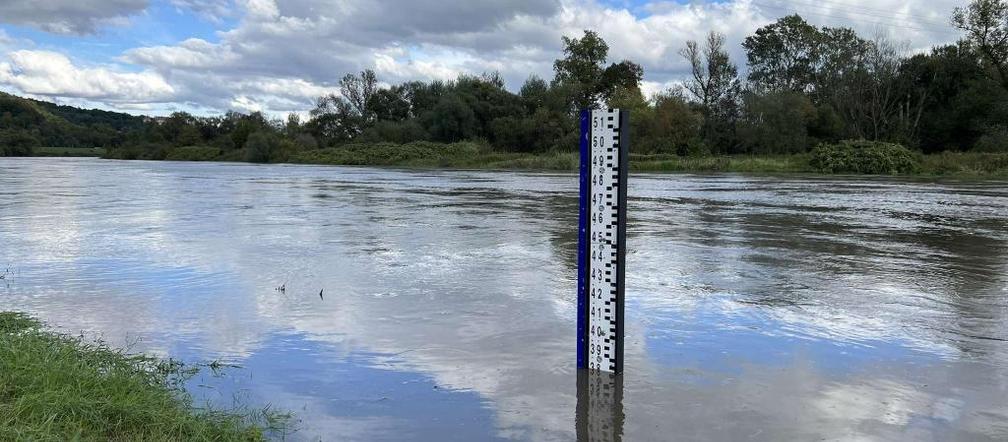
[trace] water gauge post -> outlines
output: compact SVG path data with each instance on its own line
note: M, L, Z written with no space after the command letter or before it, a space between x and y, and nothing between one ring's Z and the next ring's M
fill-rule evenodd
M625 240L629 134L629 111L616 109L582 110L580 121L581 125L580 199L578 263L578 339L577 368L619 374L623 369L623 336Z

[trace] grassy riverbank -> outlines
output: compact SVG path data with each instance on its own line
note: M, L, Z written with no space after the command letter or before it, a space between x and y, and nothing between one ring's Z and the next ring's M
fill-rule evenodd
M32 156L53 157L100 157L106 154L106 149L101 147L82 148L76 147L37 147L32 150Z
M221 411L196 408L182 388L182 383L198 370L175 361L129 354L102 344L45 330L37 320L20 313L0 312L0 440L177 440L252 441L265 439L266 423L277 419L266 411Z
M426 142L416 142L405 144L380 143L362 144L350 144L332 148L270 152L269 156L277 162L303 164L384 166L414 168L487 169L576 171L579 163L579 154L574 152L521 153L497 151L482 143L468 142L445 144ZM631 154L631 170L646 172L732 173L786 174L791 173L810 174L859 173L855 170L826 170L817 166L812 153L784 155L751 155L705 156L652 155ZM907 153L911 164L906 168L893 169L891 173L905 176L1001 178L1008 177L1008 153L945 153L928 155ZM183 161L242 161L246 156L243 150L222 151L218 148L203 146L189 146L164 150L153 155L135 156L130 151L110 150L106 158L145 159L161 159ZM876 158L866 158L870 162Z

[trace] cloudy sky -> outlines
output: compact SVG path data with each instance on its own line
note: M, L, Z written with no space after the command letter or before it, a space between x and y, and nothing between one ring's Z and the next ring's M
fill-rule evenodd
M683 78L685 65L677 53L687 39L698 39L711 29L727 34L736 63L745 64L740 42L756 28L795 11L815 25L849 25L868 35L882 32L919 50L959 38L947 22L952 9L967 0L731 0L690 2L633 0L519 0L497 1L453 0L0 0L0 91L81 106L157 115L182 110L206 115L231 109L242 111L262 110L273 115L308 111L315 97L334 89L342 74L372 68L384 84L416 79L453 78L460 73L500 72L513 91L531 74L552 79L552 62L561 52L561 35L578 36L583 29L594 29L609 43L611 60L632 59L645 67L645 93L656 91Z

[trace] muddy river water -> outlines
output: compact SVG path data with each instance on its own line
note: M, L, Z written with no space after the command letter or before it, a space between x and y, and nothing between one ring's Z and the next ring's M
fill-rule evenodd
M631 174L626 275L626 361L617 399L600 410L580 407L575 357L577 178L570 174L463 171L422 171L339 167L53 159L0 159L0 267L11 267L13 276L0 282L0 310L27 310L58 329L100 337L113 344L193 362L219 360L236 366L219 373L200 373L189 385L198 400L227 405L236 402L291 410L298 421L288 440L572 440L587 435L579 425L599 418L622 440L1008 440L1008 182Z

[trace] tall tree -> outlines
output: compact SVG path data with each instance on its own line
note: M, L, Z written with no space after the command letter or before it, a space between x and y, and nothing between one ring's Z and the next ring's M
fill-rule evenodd
M618 63L614 63L607 67L602 73L602 77L599 84L599 92L603 100L608 101L612 99L615 94L619 94L623 91L638 90L643 77L643 69L640 65L629 60L624 60Z
M457 95L451 94L443 97L439 103L429 112L424 117L425 123L435 140L445 142L455 142L471 138L475 135L479 124L477 117L471 108Z
M541 78L533 74L528 77L519 90L519 95L522 99L528 113L534 112L536 108L544 105L545 99L549 89L547 83Z
M377 79L375 73L369 69L363 71L358 75L350 74L346 74L339 82L341 94L358 114L368 123L372 120L368 107L368 103L377 90Z
M292 138L296 136L300 131L301 127L301 121L300 116L296 113L292 112L288 114L286 122L284 126L284 132L287 136Z
M1008 0L973 0L968 6L955 8L952 18L952 23L958 28L966 32L968 41L977 48L996 71L1001 84L1008 90Z
M701 105L705 115L704 128L705 138L716 146L725 150L731 150L734 123L738 114L738 106L741 90L737 67L731 61L725 47L725 36L711 31L702 47L695 41L688 41L680 53L690 64L692 77L684 83L687 89Z
M914 120L920 147L926 152L931 152L968 147L980 136L980 128L976 126L977 120L983 120L983 112L976 112L977 109L990 109L988 102L966 99L975 89L987 87L991 82L996 89L999 85L986 78L979 56L969 44L961 43L932 49L930 53L917 54L904 61L901 67L900 81L901 87L907 89L904 93L920 97L924 102ZM997 94L983 93L984 96L995 97Z
M348 141L358 135L362 129L360 114L356 112L351 104L340 96L333 94L328 94L318 98L315 108L310 111L311 119L307 125L315 136L320 140L338 143Z
M564 58L554 61L555 83L567 85L573 89L575 94L573 104L578 108L595 108L600 100L600 83L609 48L605 41L593 31L585 30L582 38L570 38L566 36L562 37L564 48Z
M731 61L725 47L725 35L714 32L710 32L707 37L705 45L701 47L696 41L689 41L680 53L690 64L692 77L686 83L686 88L700 103L704 108L711 110L715 108L724 100L737 98L737 94L740 88L737 68Z
M370 114L380 121L401 121L410 117L410 104L406 88L398 85L390 88L386 88L378 89L370 98L367 103L367 108Z
M819 30L807 23L801 16L795 14L781 18L776 22L758 29L755 34L746 38L742 46L746 49L749 71L749 80L754 89L769 92L785 91L808 92L813 86L816 66L820 55L819 49L821 38Z
M825 27L821 29L818 63L814 70L814 91L813 95L817 100L825 102L841 98L837 96L842 95L842 81L845 76L860 69L863 59L870 48L871 43L857 35L855 31L849 28L837 27Z

